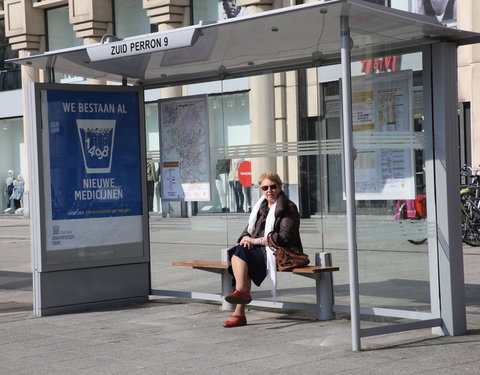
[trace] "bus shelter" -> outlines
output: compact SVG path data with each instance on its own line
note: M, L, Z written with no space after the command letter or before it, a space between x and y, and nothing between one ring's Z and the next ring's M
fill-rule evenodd
M299 206L302 217L302 236L306 252L327 251L344 266L335 280L335 311L351 313L353 350L359 350L361 336L438 326L445 335L466 333L462 246L460 233L456 61L457 46L480 42L480 34L445 27L431 18L387 8L359 0L328 0L207 24L121 39L106 35L99 44L53 51L14 60L18 64L43 70L50 83L60 73L122 84L101 88L45 84L30 87L30 148L32 234L36 307L40 315L73 307L147 297L151 289L170 295L185 295L180 270L165 267L164 278L150 279L148 266L164 265L180 258L184 249L195 247L198 256L219 257L219 249L235 242L247 219L248 209L258 196L254 179L265 170L276 170L285 182L284 190ZM134 189L110 194L147 194L146 171L137 171L148 159L156 161L162 181L160 238L154 245L155 232L148 233L148 210L146 200L130 201L121 207L97 205L89 211L80 205L76 212L102 213L101 217L65 218L73 211L57 211L53 185L55 171L76 167L59 161L67 153L53 136L69 132L63 121L76 124L68 142L80 142L87 178L80 178L83 188L76 191L78 200L88 200L93 188L110 191L136 176L140 182ZM101 117L111 110L117 114L132 114L128 121L139 124L130 130L135 147L129 150L127 136L118 147L135 156L124 160L131 174L119 170L112 180L108 163L87 166L87 159L96 155L85 134L93 132L104 137L98 152L115 149L109 135L120 134L124 119ZM56 253L52 238L69 239L57 220L73 220L72 227L96 219L84 228L104 226L113 215L117 224L133 232L114 234L122 239L104 245L79 232L77 243ZM144 126L143 99L139 93L159 88L164 98L158 102L159 140L155 149ZM402 319L401 324L386 324L373 329L361 329L360 313ZM194 138L184 138L194 129L183 126L188 117L174 117L190 105L197 126ZM76 116L80 105L83 113L102 112L95 129L81 121L90 117ZM239 186L227 177L235 161L245 169ZM286 288L279 298L301 299L305 285L299 284L293 291ZM54 104L72 93L80 97L55 110ZM199 280L193 292L210 288L210 279ZM218 86L217 95L205 94L209 84ZM67 307L54 296L71 296ZM108 241L108 231L96 233ZM102 293L95 292L97 283L102 283ZM61 110L71 115L53 116ZM99 105L107 97L114 102Z

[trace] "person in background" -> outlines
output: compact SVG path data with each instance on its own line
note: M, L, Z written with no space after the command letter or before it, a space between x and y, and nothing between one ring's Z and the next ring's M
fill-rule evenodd
M147 187L147 202L148 212L152 212L153 210L153 206L155 187L155 183L159 181L158 180L153 162L149 161L148 160L146 165Z
M216 169L215 182L220 202L221 208L221 212L228 212L226 196L226 188L227 178L230 171L230 166L231 162L230 159L219 159L216 164Z
M12 209L11 205L12 203L11 198L12 192L13 194L14 185L13 183L15 179L13 170L8 170L6 179L5 180L4 196L6 197L7 203L6 210L5 208L4 213L9 213Z
M228 176L228 180L230 188L233 193L235 201L235 208L236 212L244 212L244 197L241 184L239 180L238 170L240 165L243 161L243 159L231 159L231 166L230 171Z

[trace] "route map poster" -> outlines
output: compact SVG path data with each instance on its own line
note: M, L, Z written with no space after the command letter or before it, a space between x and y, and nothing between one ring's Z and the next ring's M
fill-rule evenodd
M143 242L142 225L142 192L139 99L137 92L66 90L54 90L42 90L43 124L42 140L45 156L43 160L44 175L47 246L47 250L60 250Z
M162 199L172 201L176 200L193 201L210 201L211 194L210 190L209 153L209 130L207 106L207 95L195 96L159 100L160 143L161 157L161 169Z
M355 152L355 178L356 200L411 199L415 199L414 156L413 140L414 136L412 108L413 75L412 71L401 71L403 72L377 74L372 77L358 77L352 82L353 136Z

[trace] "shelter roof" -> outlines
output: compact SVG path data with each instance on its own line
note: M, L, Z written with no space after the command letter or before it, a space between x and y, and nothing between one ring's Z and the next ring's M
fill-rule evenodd
M13 62L64 74L152 87L159 87L242 76L252 74L328 64L340 60L340 16L348 16L353 44L352 56L365 56L375 53L388 53L399 49L416 47L443 41L452 42L460 45L480 42L480 34L447 27L437 22L436 18L415 14L381 6L361 0L327 0L255 14L239 18L137 36L114 41L106 36L102 43L53 51L12 60Z

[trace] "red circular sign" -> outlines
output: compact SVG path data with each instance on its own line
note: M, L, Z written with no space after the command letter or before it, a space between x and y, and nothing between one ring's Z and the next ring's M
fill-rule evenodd
M250 187L252 185L252 181L251 162L249 161L244 161L239 165L238 172L238 177L240 182L242 186L246 187Z

